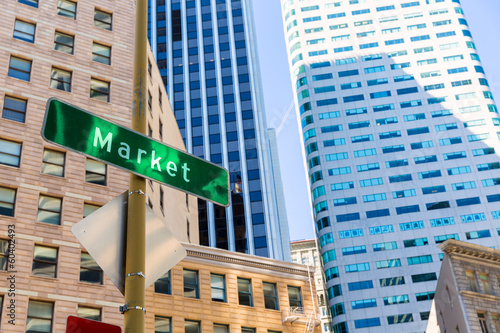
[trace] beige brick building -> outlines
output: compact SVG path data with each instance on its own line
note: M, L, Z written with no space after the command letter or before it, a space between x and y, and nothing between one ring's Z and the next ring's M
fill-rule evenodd
M318 300L318 311L322 325L321 329L323 333L330 332L331 330L331 320L330 311L328 305L328 296L323 275L324 275L317 248L316 242L313 238L312 240L306 240L294 241L290 243L292 252L292 262L299 263L311 266L311 273L313 271L316 288L316 292Z
M72 234L70 228L77 222L127 189L128 173L45 142L40 135L47 99L55 97L122 125L130 126L132 98L133 41L134 1L11 0L0 2L3 15L0 25L0 241L2 259L0 269L0 299L1 303L0 332L64 332L67 315L78 315L122 326L123 318L117 308L123 304L123 296L101 271ZM200 323L202 331L212 332L214 322L235 332L245 327L263 333L266 329L287 332L304 331L303 313L287 318L296 322L282 324L282 311L290 307L289 292L294 306L303 305L307 314L313 311L313 298L304 266L288 264L189 245L198 243L197 198L149 181L146 190L148 202L158 216L162 217L178 239L186 243L190 255L161 280L147 291L147 331L176 332L188 331ZM183 143L158 71L150 52L149 56L148 105L148 135L182 149ZM278 310L265 309L262 281L276 284ZM210 295L213 284L209 273L217 273L216 286L225 285L226 302L213 302ZM246 293L243 298L252 300L252 306L239 305L237 278L244 279L240 287L251 287L251 294ZM193 271L199 279L196 283L200 299L187 297L182 293L193 294ZM183 267L190 270L184 280ZM9 246L13 255L8 262ZM15 274L11 282L6 279Z
M160 282L156 282L156 292L150 288L146 295L146 304L154 304L154 310L147 314L147 332L152 331L154 318L158 326L164 316L174 332L198 332L233 332L255 333L280 332L305 332L306 325L311 325L307 332L320 332L319 326L320 322L316 312L317 306L314 288L313 274L305 266L213 248L185 244L188 255L182 262L170 271L170 281L171 289L166 286L161 289Z
M431 333L456 332L487 333L500 333L500 250L460 241L448 240L439 246L444 253L440 274L426 332Z

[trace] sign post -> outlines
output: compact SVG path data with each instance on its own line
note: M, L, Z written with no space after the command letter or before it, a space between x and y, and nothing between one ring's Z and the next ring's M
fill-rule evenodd
M146 194L145 196L146 182L145 178L130 173L129 182L126 246L125 283L125 303L121 310L124 314L124 332L129 333L145 333L145 273L145 255L146 251L145 236ZM147 0L136 0L136 7L133 85L133 96L131 128L140 133L145 134L147 126L146 106L147 84L147 5Z

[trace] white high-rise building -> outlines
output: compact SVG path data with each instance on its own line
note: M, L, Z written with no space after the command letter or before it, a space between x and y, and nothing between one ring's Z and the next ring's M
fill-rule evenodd
M500 188L500 119L459 0L380 1L374 0L281 0L292 82L295 89L296 107L300 117L317 230L326 278L334 332L368 331L373 332L423 332L426 327L442 256L436 244L452 238L492 247L499 247Z

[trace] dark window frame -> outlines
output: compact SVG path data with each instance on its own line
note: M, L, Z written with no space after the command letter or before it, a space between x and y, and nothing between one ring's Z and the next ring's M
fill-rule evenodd
M82 282L91 283L96 285L100 284L101 286L103 283L103 271L95 261L89 254L85 252L81 252L80 265L80 274L79 281ZM93 281L82 279L82 274L84 274L86 269L88 272L98 273L99 278L94 281ZM95 265L89 266L91 265L85 265L84 262L84 256L88 256Z
M42 245L39 245L35 244L33 249L33 258L31 274L34 276L39 276L51 278L57 278L58 276L58 270L59 248ZM37 258L36 254L35 254L37 247L40 248L52 249L56 250L56 254L55 261L49 260L42 258ZM49 275L45 273L36 273L35 270L39 268L38 267L37 266L41 265L43 269L43 267L52 267L53 265L54 273L50 275Z
M32 62L32 60L29 60L24 58L18 57L11 55L9 62L8 76L10 77L29 82L31 78ZM18 62L25 63L29 63L29 70L27 71L23 69L19 68L13 66L12 62L13 60L20 61ZM19 76L13 76L19 73L20 73L21 74L20 78ZM23 75L27 75L27 78L25 79Z
M238 304L241 305L249 306L253 307L252 287L252 283L251 279L239 278L238 276L237 280L238 294ZM243 282L247 283L248 289L248 291L240 289L240 281ZM246 298L248 298L248 302L245 301Z
M77 2L72 1L68 0L58 0L57 10L57 14L64 17L71 18L75 20L76 20L77 10ZM70 4L74 5L74 11L71 10L63 7L63 6L60 5L63 3L72 3Z
M113 15L112 13L108 12L95 8L94 13L94 26L97 27L107 30L112 31ZM102 16L102 19L101 17L97 18L97 16ZM109 16L109 20L107 19ZM106 18L106 20L103 19Z
M263 283L263 287L264 301L265 307L266 309L279 310L279 306L277 294L277 288L276 283L264 282ZM264 289L264 285L267 285L272 286L273 295L266 294L266 290ZM274 303L274 307L270 306L270 301Z
M35 41L36 28L36 24L19 19L16 18L14 26L13 34L13 38L30 43L34 43ZM16 29L18 22L24 24L28 25L33 27L33 31L32 34L22 30ZM28 36L31 38L27 38L23 36Z

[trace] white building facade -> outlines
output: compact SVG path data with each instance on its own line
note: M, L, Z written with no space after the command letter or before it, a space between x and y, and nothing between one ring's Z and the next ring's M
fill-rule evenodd
M282 11L291 75L302 132L304 157L307 162L317 233L326 278L334 332L372 331L383 332L423 332L426 327L442 256L435 245L451 238L498 247L499 190L500 118L463 12L458 0L383 1L377 0L310 1L282 0Z
M306 265L314 267L314 281L318 303L318 311L321 322L321 332L326 333L331 331L331 318L329 311L328 301L322 268L319 257L316 240L312 239L313 240L306 240L294 241L290 243L291 249L292 262Z

